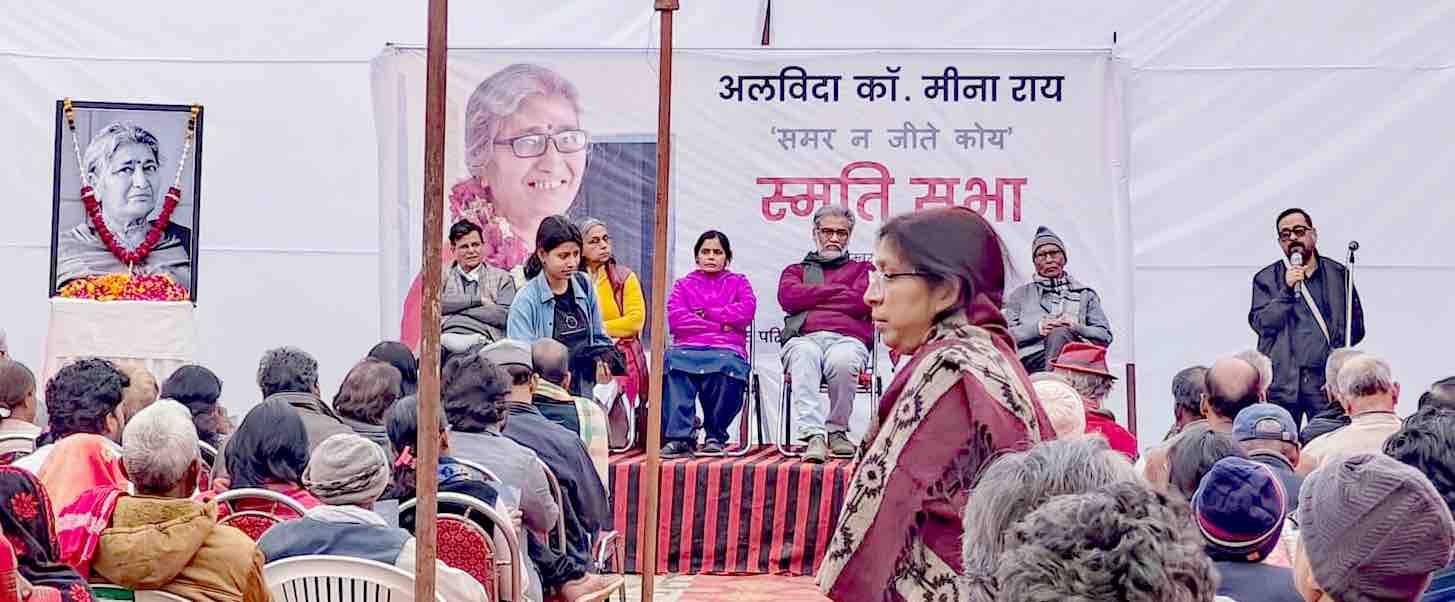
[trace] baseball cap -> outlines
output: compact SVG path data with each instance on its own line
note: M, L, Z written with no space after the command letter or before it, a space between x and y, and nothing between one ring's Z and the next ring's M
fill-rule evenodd
M1267 440L1281 441L1295 444L1299 442L1297 425L1289 412L1280 406L1269 403L1256 403L1245 408L1238 413L1233 422L1232 436L1236 441Z

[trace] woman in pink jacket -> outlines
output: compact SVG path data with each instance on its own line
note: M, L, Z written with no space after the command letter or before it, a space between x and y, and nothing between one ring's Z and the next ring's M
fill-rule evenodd
M676 281L667 304L669 329L674 341L666 356L665 435L664 458L692 457L695 452L694 422L696 411L694 400L700 400L703 409L705 438L700 454L721 455L728 438L727 430L742 408L750 367L746 344L756 308L756 300L748 279L743 275L726 270L733 256L729 239L721 232L710 230L701 235L694 246L697 270Z

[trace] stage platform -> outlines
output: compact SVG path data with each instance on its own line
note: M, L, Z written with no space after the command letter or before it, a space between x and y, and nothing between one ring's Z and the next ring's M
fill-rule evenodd
M737 575L762 574L800 576L813 575L838 518L853 466L845 459L815 465L781 455L773 447L761 447L746 456L663 461L658 524L658 573ZM609 477L616 530L626 536L624 565L629 573L639 573L644 511L639 486L646 453L637 451L612 456Z

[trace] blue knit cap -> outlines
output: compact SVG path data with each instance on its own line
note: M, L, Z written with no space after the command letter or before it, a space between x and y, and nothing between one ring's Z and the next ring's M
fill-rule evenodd
M1228 457L1217 462L1203 478L1192 500L1196 521L1207 543L1206 550L1214 560L1257 562L1266 557L1278 543L1286 513L1285 495L1281 482L1267 466L1242 458Z

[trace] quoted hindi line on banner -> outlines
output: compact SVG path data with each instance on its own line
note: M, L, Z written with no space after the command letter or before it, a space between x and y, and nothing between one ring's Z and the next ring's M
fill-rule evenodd
M756 184L773 186L771 192L761 198L761 215L768 222L782 221L790 212L798 218L808 218L820 207L836 201L866 222L887 217L890 213L890 188L896 181L884 164L872 161L857 161L846 164L837 177L758 177ZM1009 222L1022 222L1022 194L1029 181L1026 177L965 178L953 177L911 177L908 184L923 187L922 194L915 197L915 211L935 207L965 206L996 222L1006 222L1006 202L1010 203ZM962 182L966 196L958 202L954 196ZM861 192L851 206L851 188ZM878 211L876 216L873 205L876 201ZM790 186L799 188L784 190ZM834 198L835 188L839 194Z
M1008 75L976 74L962 75L956 66L946 66L942 72L919 76L923 84L921 91L922 99L943 102L971 102L992 103L1001 101L1003 87L1009 87L1009 101L1017 103L1062 102L1065 75ZM842 74L810 74L803 66L789 65L774 74L724 74L717 81L723 86L718 95L721 100L740 102L839 102ZM886 66L883 75L853 75L853 96L865 102L912 100L911 96L899 96L900 66Z
M836 150L833 140L839 130L835 128L785 128L773 126L769 130L783 150ZM929 121L922 128L909 121L904 121L901 127L884 129L890 148L916 150L933 150L937 148L941 130ZM974 128L954 128L954 143L964 150L975 149L987 150L992 147L1004 151L1007 137L1013 133L1013 127L997 128L986 128L978 122L973 122ZM850 145L855 148L871 149L874 130L866 128L850 128Z

